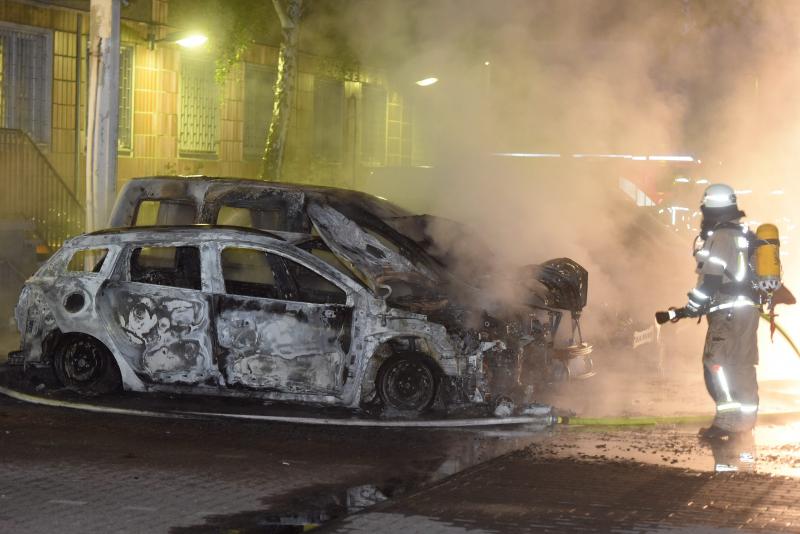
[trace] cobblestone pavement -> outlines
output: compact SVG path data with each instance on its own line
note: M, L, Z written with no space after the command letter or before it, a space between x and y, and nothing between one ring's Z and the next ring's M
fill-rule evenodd
M320 532L449 533L516 532L724 532L744 531L800 532L800 483L797 479L751 473L712 473L629 462L585 460L572 457L556 458L539 454L535 449L510 454L449 478L437 485L396 501L388 502L324 528Z
M800 484L800 419L762 421L753 439L712 448L696 440L697 425L621 428L558 427L544 432L522 429L454 430L448 431L329 428L213 420L171 420L88 413L23 404L0 396L0 532L295 532L322 522L321 532L566 532L570 531L655 532L800 531L795 505ZM572 384L556 402L585 416L642 415L712 412L698 373L691 372L668 380L641 380L619 389L619 377L609 373L592 382ZM768 411L794 409L797 383L762 383L762 406ZM115 405L155 410L163 402L189 407L226 404L221 401L128 396L110 401ZM243 410L264 410L263 403L248 403ZM715 473L736 467L737 473Z
M531 433L512 439L473 432L407 431L350 428L346 429L208 420L169 420L88 413L23 404L0 396L0 532L29 533L54 532L239 532L262 531L272 522L317 523L400 494L541 439L541 434Z

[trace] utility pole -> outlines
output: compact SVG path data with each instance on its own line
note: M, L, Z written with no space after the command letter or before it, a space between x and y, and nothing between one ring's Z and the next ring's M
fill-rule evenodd
M91 0L90 11L89 75L86 172L86 231L91 232L105 227L115 198L117 171L117 146L119 111L120 8L120 0Z

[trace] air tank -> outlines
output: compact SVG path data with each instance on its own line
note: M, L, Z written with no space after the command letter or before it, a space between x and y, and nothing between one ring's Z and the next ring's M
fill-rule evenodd
M766 223L759 226L756 231L756 235L758 239L758 245L755 251L755 272L760 289L768 293L776 291L781 286L781 269L779 249L780 245L778 228L773 224Z

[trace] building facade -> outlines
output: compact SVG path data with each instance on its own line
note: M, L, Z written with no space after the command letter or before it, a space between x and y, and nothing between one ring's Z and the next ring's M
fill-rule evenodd
M121 30L118 186L135 176L199 174L257 178L272 109L272 86L275 80L278 48L254 43L222 84L215 80L215 59L204 49L183 49L164 38L181 23L170 18L169 0L139 0L123 8ZM0 128L25 131L76 199L83 199L88 61L86 46L89 29L88 0L58 0L51 2L27 2L23 0L0 0ZM425 164L413 153L413 107L406 93L390 86L381 71L346 66L335 59L301 52L284 164L285 180L358 188L360 179L374 167Z

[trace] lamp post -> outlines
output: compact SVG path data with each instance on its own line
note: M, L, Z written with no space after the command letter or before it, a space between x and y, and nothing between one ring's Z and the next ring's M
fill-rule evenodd
M92 231L105 227L116 194L119 103L120 12L120 0L90 0L90 18L89 77L86 162L86 231Z

